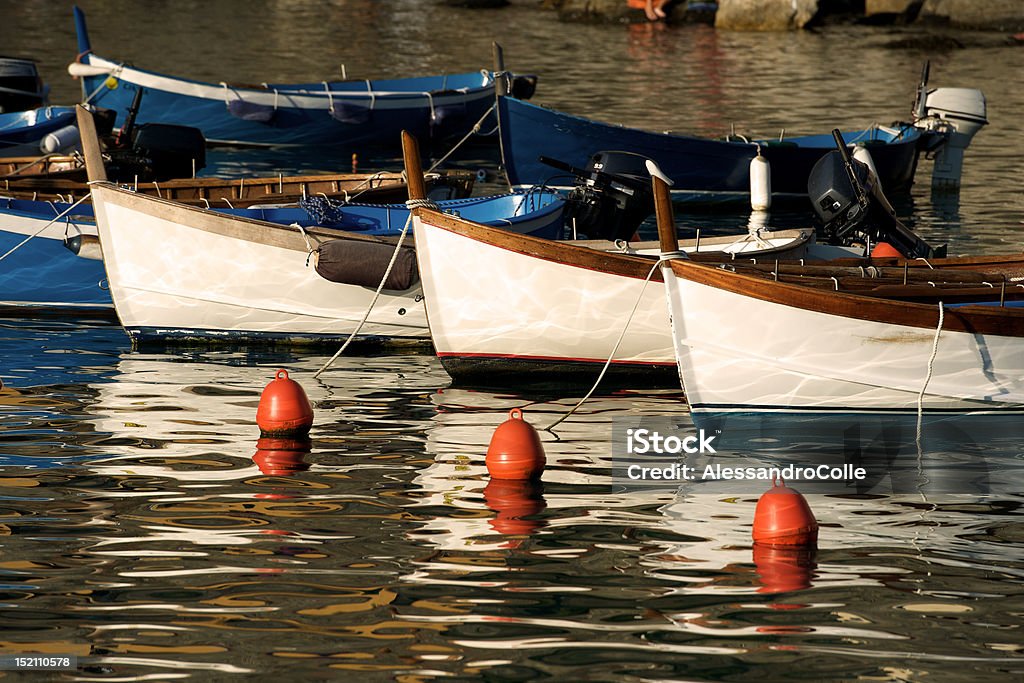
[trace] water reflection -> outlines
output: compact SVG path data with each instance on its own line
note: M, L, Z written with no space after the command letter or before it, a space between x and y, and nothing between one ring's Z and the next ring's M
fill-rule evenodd
M174 355L128 353L96 363L92 382L73 369L78 385L64 384L78 433L67 439L90 457L41 471L9 466L0 482L5 555L6 590L0 609L16 642L30 629L51 647L74 643L92 674L130 678L291 671L315 678L329 667L380 675L556 673L565 678L656 666L668 678L701 676L702 666L789 676L794 652L892 664L913 656L921 672L934 672L942 658L955 657L976 667L998 668L1013 638L999 636L1008 593L1024 578L1024 566L1012 559L1021 497L810 496L823 530L817 554L764 552L751 544L750 527L757 491L705 496L683 491L614 494L611 485L611 420L627 416L687 416L677 392L624 391L595 397L553 432L541 431L549 463L542 485L488 481L483 458L492 432L516 406L538 427L548 426L575 404L575 397L483 392L449 388L437 361L426 355L345 357L317 383L309 379L324 357L265 351L238 350ZM259 393L280 365L306 388L317 415L309 444L261 442L253 419ZM921 620L940 616L967 639L948 645L920 635ZM41 417L22 415L26 435L45 423ZM23 388L45 397L53 387ZM823 670L811 666L805 677L820 678Z

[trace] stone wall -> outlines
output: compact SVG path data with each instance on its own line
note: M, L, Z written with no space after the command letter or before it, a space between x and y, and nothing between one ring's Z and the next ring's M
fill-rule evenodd
M856 2L852 0L719 0L717 12L713 15L716 28L726 30L777 31L801 29L816 24L838 21L869 21L873 23L898 22L1017 32L1024 31L1024 0L864 0ZM625 0L532 0L538 7L556 11L560 20L621 23L646 22L645 13ZM664 7L671 22L694 20L709 21L712 15L705 8L699 17L690 15L687 0L675 0ZM527 0L513 0L521 5ZM471 4L474 0L460 0ZM475 0L485 4L489 0Z

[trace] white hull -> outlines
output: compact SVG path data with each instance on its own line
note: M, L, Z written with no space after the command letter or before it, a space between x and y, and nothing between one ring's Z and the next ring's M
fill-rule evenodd
M354 330L371 302L374 289L331 282L321 277L307 261L307 249L298 229L222 215L116 189L106 184L93 186L93 198L111 294L121 322L133 339L174 337L231 339L235 338L342 339ZM416 298L420 291L417 286L402 292L383 291L360 334L364 337L426 339L427 331L423 306Z
M440 360L482 358L520 362L601 364L609 357L628 318L629 311L637 299L641 301L615 356L616 364L642 364L670 366L674 363L663 292L657 282L645 284L644 280L570 266L507 250L441 228L425 225L418 217L413 224L432 340Z
M695 417L702 413L757 412L844 412L917 411L919 395L924 388L922 403L924 410L977 412L1024 407L1024 340L1016 337L970 333L946 329L941 332L930 378L926 383L936 329L844 316L756 299L748 295L689 280L665 267L666 287L670 303L676 355L683 385Z

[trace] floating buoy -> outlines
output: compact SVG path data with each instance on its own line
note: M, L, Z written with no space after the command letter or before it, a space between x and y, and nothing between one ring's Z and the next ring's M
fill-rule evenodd
M873 258L901 258L904 256L897 249L887 242L878 242L872 250L870 256Z
M768 593L791 592L811 587L811 577L816 565L816 551L814 547L800 546L777 546L755 543L753 547L753 558L762 586L757 592Z
M760 497L755 510L752 535L755 544L790 546L814 545L817 541L818 525L813 513L802 494L782 483L773 483L772 487Z
M262 473L269 476L286 476L309 469L310 465L304 458L310 451L313 443L307 438L275 438L263 437L257 440L257 452L251 457Z
M256 417L256 421L263 437L294 437L306 435L313 424L313 413L312 408L304 391L298 383L290 379L286 370L280 368L276 373L275 378L266 386L261 395Z
M489 523L496 531L508 535L525 535L547 524L542 520L531 520L522 518L537 514L546 507L541 483L534 480L491 479L483 491L486 506L498 514Z
M499 425L492 436L487 452L485 461L490 477L497 479L527 480L539 478L545 466L545 457L543 448L537 431L522 418L522 410L516 408L509 411L509 419Z
M751 160L749 169L751 208L756 211L767 211L771 205L771 177L770 164L766 158L762 156L758 147L756 156Z

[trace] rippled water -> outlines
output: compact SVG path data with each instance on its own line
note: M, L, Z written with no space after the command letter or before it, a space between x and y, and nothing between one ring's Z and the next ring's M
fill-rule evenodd
M346 355L318 381L310 378L330 351L196 348L132 351L121 328L98 319L0 320L0 614L0 652L36 651L79 655L83 668L66 676L76 680L269 679L318 680L355 674L358 680L748 680L1007 681L1023 676L1024 526L1021 486L999 495L816 495L809 498L822 526L817 553L754 554L749 538L756 494L614 493L611 484L611 423L628 415L688 418L679 391L627 390L595 396L555 431L542 433L549 464L541 487L499 485L486 479L482 458L493 430L515 406L539 427L552 423L577 401L579 389L547 395L452 388L438 361L427 355ZM976 85L988 93L990 120L969 151L960 198L932 198L925 182L899 207L931 238L949 239L957 250L1016 250L1023 205L1015 172L1023 49L998 46L999 36L963 35L973 47L936 54L884 47L903 30L843 28L787 35L717 34L703 27L566 26L521 4L496 12L466 12L410 0L334 2L181 3L147 4L85 2L97 52L198 78L283 81L332 72L344 60L351 76L463 70L487 65L492 36L504 42L509 65L541 74L538 102L607 120L716 135L735 125L756 134L808 132L906 117L922 58L932 56L934 85ZM58 101L77 92L60 71L74 51L69 9L56 3L0 2L3 51L40 57ZM287 367L317 406L310 453L258 451L254 417L259 393L278 367ZM1010 445L997 455L1020 462L1022 453Z

